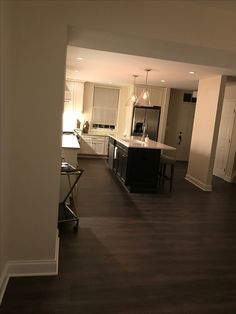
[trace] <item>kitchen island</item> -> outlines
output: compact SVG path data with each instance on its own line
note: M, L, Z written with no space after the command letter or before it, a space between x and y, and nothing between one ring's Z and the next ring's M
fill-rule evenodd
M160 158L162 150L175 150L175 148L161 143L150 140L146 142L142 141L140 137L131 137L129 138L113 136L109 136L109 144L108 163L109 167L120 180L127 189L131 192L158 192L158 178Z

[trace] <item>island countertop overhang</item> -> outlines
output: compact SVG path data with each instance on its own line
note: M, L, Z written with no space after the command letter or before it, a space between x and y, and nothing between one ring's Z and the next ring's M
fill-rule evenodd
M120 143L128 148L132 148L151 149L170 150L176 150L176 148L165 144L148 139L148 141L147 142L143 141L141 141L141 138L132 136L130 137L121 137L113 135L109 135L109 137Z

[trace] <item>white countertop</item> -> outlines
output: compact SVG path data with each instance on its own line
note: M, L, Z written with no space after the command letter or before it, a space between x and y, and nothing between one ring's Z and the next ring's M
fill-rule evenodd
M63 134L62 137L62 148L74 148L79 149L80 147L79 143L78 142L77 137L73 134Z
M83 133L82 130L78 129L74 129L74 132L78 135L82 137L85 136L99 136L108 137L110 135L115 135L115 131L109 130L108 129L98 130L90 129L88 133Z
M133 137L135 136L127 137L121 137L110 135L109 136L119 142L125 146L129 148L141 148L152 149L171 150L176 150L176 148L174 147L169 146L159 142L154 141L149 139L148 142L143 142L140 137Z

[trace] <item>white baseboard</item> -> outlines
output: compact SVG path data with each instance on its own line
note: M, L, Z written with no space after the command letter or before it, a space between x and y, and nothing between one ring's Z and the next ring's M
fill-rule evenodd
M194 177L190 176L192 175L186 174L185 179L196 186L204 191L212 191L212 185L208 185Z
M219 177L224 180L230 183L234 182L233 181L233 176L231 177L232 176L228 176L222 171L217 170L219 169L214 169L214 173L213 174L218 177Z
M59 242L59 238L57 234L55 250L55 255L54 259L50 260L36 260L8 261L1 276L0 281L0 305L1 303L10 277L35 276L43 276L58 275Z
M224 180L230 183L234 182L233 181L233 178L229 176L225 175L224 178Z
M9 277L7 273L7 264L4 269L0 278L0 306L2 301L6 288L8 283Z
M224 171L217 169L219 168L214 168L213 172L213 176L214 175L223 179L224 179L225 175Z

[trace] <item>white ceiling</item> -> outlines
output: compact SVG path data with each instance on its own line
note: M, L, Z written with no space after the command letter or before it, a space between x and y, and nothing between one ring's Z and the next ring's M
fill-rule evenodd
M95 50L72 46L68 46L67 52L66 69L66 77L69 78L78 79L82 81L88 81L103 84L109 84L121 86L133 84L133 74L139 75L135 84L145 84L145 79L146 75L145 68L150 68L151 70L148 77L148 85L159 86L181 89L192 90L197 90L199 78L201 79L221 74L232 76L236 76L236 70L230 69L226 69L176 62L138 56ZM190 71L195 71L194 75L189 74ZM78 57L84 58L82 60L75 59ZM166 82L161 82L161 80L165 80Z

